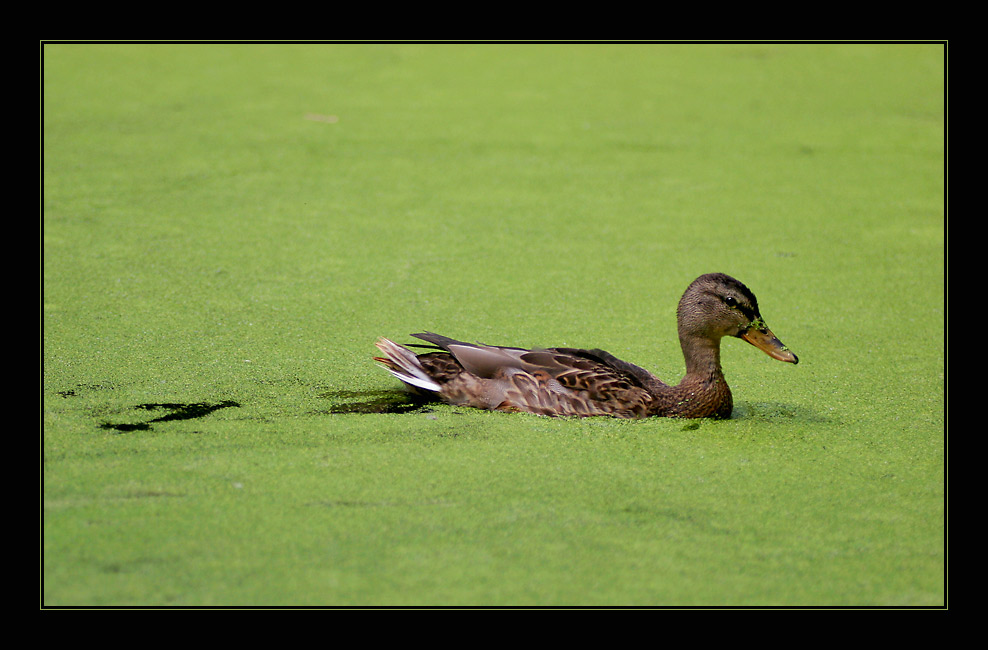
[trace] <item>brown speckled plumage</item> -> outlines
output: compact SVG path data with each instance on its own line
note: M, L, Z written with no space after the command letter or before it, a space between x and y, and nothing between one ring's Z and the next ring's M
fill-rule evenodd
M551 416L610 416L629 419L656 416L691 418L730 416L733 406L732 394L724 378L720 362L720 339L732 335L746 340L778 360L794 363L799 361L769 330L759 314L756 298L746 286L728 275L717 273L700 276L685 290L677 310L679 336L686 363L686 374L680 383L672 387L638 366L620 360L602 350L567 348L527 349L466 343L433 333L413 334L430 345L416 345L431 350L420 355L383 337L376 345L386 356L374 358L417 393L434 396L448 403L493 410L525 412Z

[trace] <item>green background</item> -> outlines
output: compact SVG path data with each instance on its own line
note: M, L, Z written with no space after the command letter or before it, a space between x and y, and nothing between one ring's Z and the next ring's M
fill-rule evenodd
M945 288L945 46L937 44L517 44L44 44L42 54L42 606L137 605L828 606L945 606ZM722 357L736 404L728 421L554 419L453 408L403 409L398 382L371 362L379 335L401 342L422 329L492 344L601 347L676 383L684 371L674 322L676 302L690 280L712 270L732 274L754 290L769 327L801 358L798 367L774 361L740 340L724 341Z

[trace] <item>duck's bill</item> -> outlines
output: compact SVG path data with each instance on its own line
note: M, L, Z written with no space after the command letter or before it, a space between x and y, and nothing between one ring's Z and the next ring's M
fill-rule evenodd
M795 364L798 363L798 357L794 354L767 328L759 329L752 327L740 337L761 350L773 358L781 361Z

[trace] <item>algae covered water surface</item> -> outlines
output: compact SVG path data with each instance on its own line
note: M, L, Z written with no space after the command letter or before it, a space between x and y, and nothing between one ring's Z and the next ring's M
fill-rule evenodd
M938 44L450 45L410 44L45 44L42 48L42 605L47 606L422 605L531 606L945 606L945 46ZM736 406L727 421L549 419L416 403L371 361L378 335L402 342L423 329L497 345L601 347L674 383L684 373L675 320L675 305L690 280L711 270L728 273L750 286L771 329L800 357L799 367L776 363L741 341L725 341L721 356Z

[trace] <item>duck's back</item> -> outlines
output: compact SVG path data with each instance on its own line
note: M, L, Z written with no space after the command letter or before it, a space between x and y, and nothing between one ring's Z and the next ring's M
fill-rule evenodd
M443 351L419 355L418 359L427 374L442 387L438 394L448 402L482 408L561 416L582 416L605 415L629 418L648 417L653 409L655 398L652 389L664 384L642 368L620 360L601 350L586 350L574 348L527 349L469 344L432 334L416 334L418 338L431 342Z

